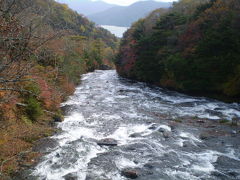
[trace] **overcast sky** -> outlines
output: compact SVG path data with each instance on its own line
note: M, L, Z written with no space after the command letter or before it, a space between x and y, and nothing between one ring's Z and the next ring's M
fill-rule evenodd
M108 3L122 5L129 5L135 2L139 1L141 0L102 0ZM168 2L172 2L175 0L158 0L156 1Z
M135 2L140 1L142 0L101 0L107 2L108 3L122 5L129 5ZM168 2L172 2L177 0L155 0L157 1ZM78 1L82 1L80 0L67 0L69 1L73 1L77 2ZM62 0L58 0L56 1L60 1Z

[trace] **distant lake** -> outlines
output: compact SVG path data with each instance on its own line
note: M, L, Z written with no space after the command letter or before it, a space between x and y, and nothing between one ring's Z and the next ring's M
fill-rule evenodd
M111 33L120 38L122 37L124 32L127 31L128 27L124 27L114 26L106 25L102 25L100 26L110 31Z

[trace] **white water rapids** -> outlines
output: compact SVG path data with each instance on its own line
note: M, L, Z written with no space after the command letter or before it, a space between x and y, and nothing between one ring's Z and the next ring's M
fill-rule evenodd
M204 98L197 98L185 95L155 87L151 87L143 83L133 82L119 77L114 70L104 71L99 70L82 76L82 82L76 90L75 94L68 99L62 106L70 107L63 122L57 125L62 131L51 138L58 142L58 145L45 155L42 160L34 169L31 176L41 180L126 180L127 178L120 173L124 168L136 168L140 173L137 179L144 180L177 180L236 179L240 179L240 143L234 143L229 135L219 140L216 139L205 141L200 138L201 128L201 124L197 127L191 127L182 123L174 123L184 118L195 119L209 119L216 121L220 119L229 120L236 116L240 117L240 111L239 104L227 104L219 101L211 100ZM112 138L118 141L118 146L112 147L99 146L96 142L105 138Z

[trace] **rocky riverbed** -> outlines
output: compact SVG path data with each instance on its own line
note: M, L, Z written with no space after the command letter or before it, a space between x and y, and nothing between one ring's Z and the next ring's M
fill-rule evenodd
M65 120L57 125L61 131L49 139L40 141L34 150L45 154L37 165L21 174L15 179L64 180L124 180L128 179L151 180L204 180L232 180L240 179L240 127L231 124L231 119L240 117L240 105L236 103L228 104L215 100L188 96L142 83L127 80L119 77L113 69L108 71L96 71L82 76L82 82L72 97L66 102L61 105L66 113Z

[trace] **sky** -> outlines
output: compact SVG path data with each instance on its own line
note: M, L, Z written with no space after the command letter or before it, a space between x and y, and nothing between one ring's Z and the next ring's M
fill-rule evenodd
M102 0L108 3L122 5L129 5L134 3L140 0ZM158 0L156 1L167 2L172 2L175 0Z
M138 1L141 1L139 0L101 0L111 4L124 5L129 5L134 3ZM157 0L155 1L168 2L172 2L177 0ZM68 0L71 1L82 1L80 0ZM97 0L93 0L95 1Z

